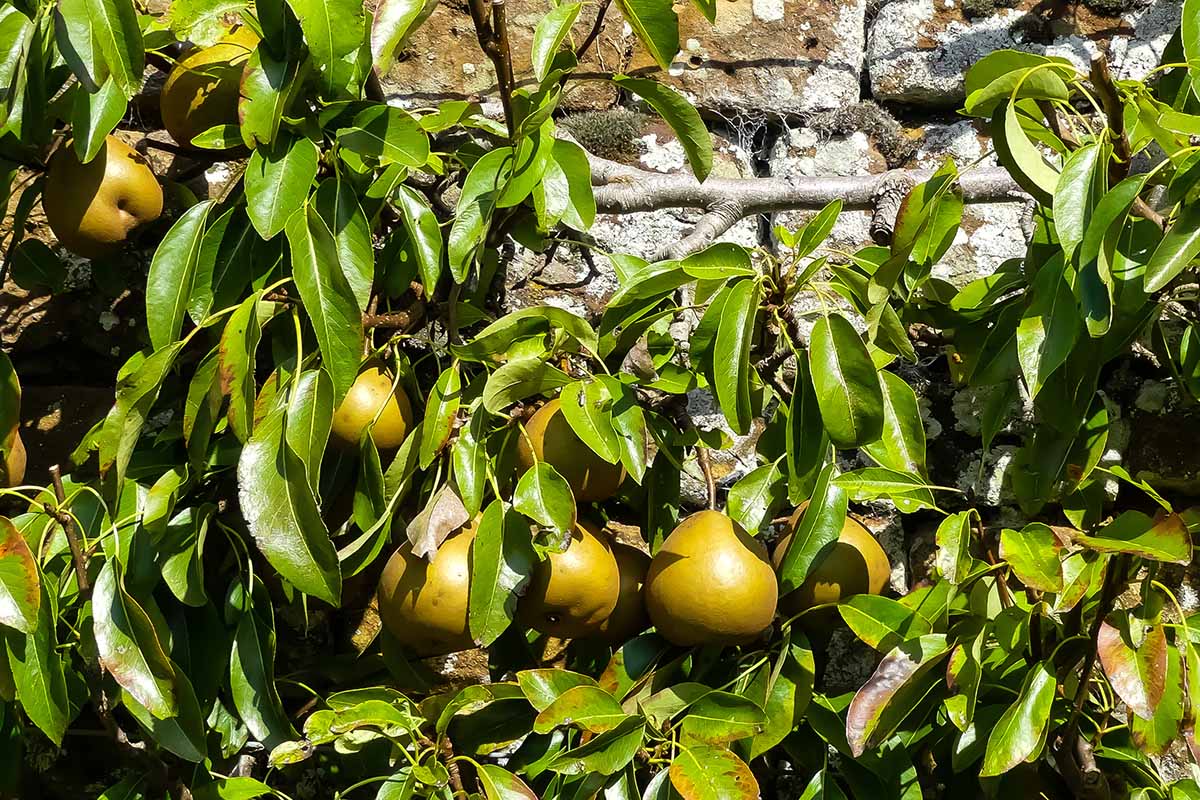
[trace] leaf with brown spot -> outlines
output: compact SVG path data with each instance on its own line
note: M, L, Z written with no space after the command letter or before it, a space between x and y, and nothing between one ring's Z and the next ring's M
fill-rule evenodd
M537 715L534 725L534 733L544 734L561 725L571 725L593 733L602 733L617 727L628 716L613 696L597 686L579 685L563 693Z
M1161 624L1153 626L1137 649L1129 647L1118 628L1104 621L1098 636L1098 653L1103 670L1114 690L1133 712L1144 719L1151 720L1164 694L1166 674L1168 669L1167 643L1164 629Z
M942 677L932 669L951 652L946 637L939 634L929 634L906 642L896 647L882 660L870 679L858 690L847 711L846 728L847 741L855 757L888 738L926 696L933 684Z
M1097 531L1095 535L1077 534L1074 541L1098 552L1115 552L1129 554L1152 560L1187 565L1192 559L1192 544L1187 523L1179 514L1173 513L1154 518L1138 511L1125 511L1110 523Z
M749 767L731 751L710 745L700 745L689 747L683 747L672 762L669 771L671 784L685 800L756 800L759 796L759 786Z
M27 634L32 634L37 626L41 595L40 581L36 561L24 538L8 518L0 517L0 625L5 625Z

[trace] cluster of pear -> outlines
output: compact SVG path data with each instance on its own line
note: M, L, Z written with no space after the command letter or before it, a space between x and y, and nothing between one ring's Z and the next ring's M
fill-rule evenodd
M564 550L552 553L536 565L517 607L517 618L524 626L563 639L601 638L617 644L653 626L659 634L676 645L729 645L750 642L770 627L779 609L791 617L819 605L835 603L853 593L882 593L890 573L888 558L874 537L859 522L848 518L839 539L820 554L803 586L780 599L776 572L804 512L804 504L789 519L789 533L777 546L773 565L765 546L729 516L716 511L702 511L685 518L668 536L653 558L586 521L578 522ZM439 655L475 646L469 629L471 549L478 523L473 521L449 535L431 561L414 555L406 543L388 561L379 584L378 603L382 620L394 636L421 656ZM530 421L517 454L521 471L543 460L562 473L579 501L601 501L615 494L624 476L623 469L596 456L571 430L556 399L544 405ZM835 620L821 609L802 617L817 628L828 628Z
M93 258L109 255L127 239L133 230L158 218L163 208L163 191L145 158L116 136L109 135L95 156L86 164L81 161L71 140L63 142L49 160L42 202L49 226L61 244L78 255ZM164 126L175 141L189 148L196 136L213 127L238 124L238 102L242 75L248 57L258 42L258 36L245 26L235 28L212 46L194 49L174 65L160 94L160 108Z

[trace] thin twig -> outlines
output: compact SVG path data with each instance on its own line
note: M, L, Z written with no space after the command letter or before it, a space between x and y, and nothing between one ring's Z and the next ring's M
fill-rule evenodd
M582 61L586 53L599 36L602 31L607 11L611 4L611 0L603 0L597 11L597 15L592 28L586 37L575 50L575 56L577 61Z
M705 479L707 494L708 510L716 510L717 502L717 494L716 481L713 473L711 461L708 448L698 444L696 448L697 454L697 460Z
M90 590L90 585L87 573L87 559L81 547L73 518L64 508L66 501L66 496L59 465L55 464L49 468L56 500L56 507L53 515L63 529L70 548L79 591L84 597Z
M458 763L455 759L455 755L452 744L448 737L444 736L440 741L441 754L449 777L449 782L455 798L465 798L469 795L464 788Z
M998 592L1002 607L1007 609L1015 605L1003 571L999 570L995 573ZM976 513L975 518L977 535L978 535L989 565L994 566L999 562L992 548L987 542L981 517Z

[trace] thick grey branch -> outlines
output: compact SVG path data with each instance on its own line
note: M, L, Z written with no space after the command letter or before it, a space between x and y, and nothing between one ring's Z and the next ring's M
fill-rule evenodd
M893 201L897 185L914 185L931 177L932 170L896 170L868 176L800 176L792 178L710 178L701 184L690 174L660 174L590 155L597 210L602 213L625 214L672 208L695 208L707 212L688 236L665 250L664 255L676 258L702 248L716 239L743 217L796 209L819 209L835 199L842 199L845 209L867 209L875 211L880 200ZM965 202L971 203L1029 200L1004 169L991 168L966 171L959 179ZM889 234L899 204L884 202L891 208L881 209L872 226L879 235Z

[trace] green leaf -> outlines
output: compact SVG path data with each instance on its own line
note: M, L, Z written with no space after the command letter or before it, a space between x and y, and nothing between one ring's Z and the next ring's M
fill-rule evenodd
M610 775L624 768L630 763L643 743L645 720L639 717L629 717L616 728L599 735L576 747L560 754L551 760L547 767L550 771L567 775L597 774Z
M753 413L750 394L750 380L751 374L750 353L759 304L759 286L756 280L743 280L730 288L724 314L720 318L713 350L713 366L716 398L726 420L734 432L743 435L749 431Z
M478 770L479 777L487 800L538 800L537 795L517 776L498 766L491 764L481 764Z
M884 423L883 396L879 375L861 338L847 319L838 313L820 318L815 324L810 339L809 362L818 403L828 436L835 446L842 448L858 447L880 439Z
M555 668L523 670L516 675L517 681L524 695L533 707L540 712L549 707L556 699L569 690L581 686L598 686L594 678L576 672Z
M560 405L563 415L576 435L597 455L612 465L620 461L621 444L613 423L611 412L612 398L605 383L598 380L572 382L563 387L560 396Z
M455 219L451 226L447 244L448 259L452 278L457 283L463 283L476 259L479 249L484 242L499 192L511 171L512 149L508 147L500 147L490 151L472 165L464 182L456 208Z
M570 532L576 525L576 503L570 486L551 464L538 462L524 473L518 482L513 495L513 508L542 527L561 535Z
M591 170L586 151L576 143L561 139L555 139L546 165L542 182L534 188L534 199L544 228L549 229L560 220L572 228L582 231L590 228L594 221L596 208L591 183Z
M777 461L756 468L740 479L731 487L728 495L726 513L753 535L769 522L786 498L786 483Z
M108 67L100 50L98 35L93 22L87 0L61 0L56 7L54 16L55 42L59 52L86 91L94 92L106 81L116 82L110 79ZM29 18L14 4L8 4L0 17L0 41L5 42L3 55L0 59L0 84L10 90L9 102L0 107L0 111L8 112L7 105L19 102L16 96L20 89L20 74L15 71L23 66L27 51L29 33L33 27ZM0 113L0 120L5 119L5 113Z
M1003 529L1000 539L1000 557L1008 563L1013 572L1025 586L1039 591L1056 593L1063 589L1063 575L1060 557L1061 546L1054 531L1044 523L1030 523L1019 532L1011 529Z
M670 0L617 0L623 15L639 39L644 45L661 69L668 70L680 49L678 19Z
M1182 207L1178 216L1154 251L1145 267L1145 292L1152 293L1162 290L1184 270L1200 253L1200 201Z
M1138 647L1134 648L1127 642L1119 628L1105 621L1101 626L1097 640L1097 651L1102 668L1113 690L1135 715L1147 720L1152 719L1165 693L1165 679L1168 666L1168 647L1163 626L1159 623L1151 627Z
M1103 195L1093 211L1078 251L1078 263L1087 264L1097 259L1106 240L1111 240L1110 232L1114 226L1123 227L1130 209L1148 179L1147 172L1124 179Z
M1181 667L1182 659L1180 649L1169 648L1163 695L1153 716L1149 721L1134 714L1129 720L1133 739L1138 748L1150 755L1160 755L1165 752L1178 740L1184 715L1183 677Z
M848 498L844 489L833 480L837 474L836 464L828 464L818 475L810 504L805 511L777 570L780 582L780 596L785 595L799 588L804 583L815 560L827 546L838 539L846 520Z
M159 550L160 568L164 583L181 603L195 607L203 607L208 599L205 589L203 553L212 507L211 505L198 509L186 508L168 523L160 541Z
M749 745L749 760L753 759L769 751L785 739L800 723L811 700L816 671L816 667L813 653L799 630L793 629L791 633L792 640L774 669L761 668L746 690L746 696L759 703L766 713L766 721L761 732L754 736Z
M697 180L704 181L712 170L713 158L711 137L695 106L677 91L650 79L618 75L612 79L618 86L640 97L656 111L672 129L680 143ZM670 27L659 27L653 35L662 38L660 44L669 45L672 39L677 47L665 56L667 63L660 62L665 69L678 50L676 24L669 0L621 0L621 5L629 20L631 10L638 19L645 19L642 14L648 11L663 18L661 23Z
M247 203L247 213L255 228L264 239L270 239L283 230L291 217L304 207L318 169L318 149L311 141L280 136L268 145L256 148L250 158L243 179Z
M333 379L335 399L341 399L357 377L363 338L362 316L351 287L340 265L336 243L330 230L315 208L306 205L287 222L287 236L291 250L295 285L314 329L325 367Z
M271 788L257 779L249 777L232 777L219 779L207 785L194 789L192 793L195 800L253 800L273 794Z
M538 358L521 358L509 362L501 366L488 377L483 393L483 407L493 414L499 415L511 404L535 395L545 394L572 381L571 377L557 368L544 362Z
M936 565L938 570L951 584L958 585L967 577L971 569L972 561L969 550L972 535L971 516L977 513L972 509L947 516L939 525L934 538L937 546Z
M852 632L867 645L880 652L888 652L909 639L931 633L928 621L898 601L878 595L866 594L856 594L842 601L837 609Z
M488 357L505 353L515 341L554 327L561 329L588 351L595 353L598 347L596 332L586 320L571 312L554 306L543 305L530 307L509 313L487 326L469 343L462 345L451 345L451 352L458 357L474 360L492 360Z
M814 484L829 449L829 444L807 360L799 357L796 366L796 376L786 424L786 460L788 476L788 499L793 505L797 505L812 494Z
M1076 72L1068 60L1005 49L989 53L970 67L965 80L966 101L965 110L970 116L989 116L1000 102L1011 98L1015 89L1018 98L1028 98L1064 101L1070 100L1070 93L1064 79L1071 79ZM1044 65L1053 63L1062 65L1047 70Z
M806 257L816 250L828 237L843 209L843 201L839 199L832 200L816 214L806 221L795 233L795 245L791 248L797 259Z
M767 721L765 711L752 700L726 691L713 691L707 693L690 706L682 721L683 743L687 745L696 742L707 744L722 744L751 737L761 732Z
M759 786L749 767L731 751L710 745L682 746L670 765L669 774L671 784L684 800L756 800L759 796Z
M146 320L152 346L157 350L173 343L178 339L182 323L194 285L198 255L209 212L214 205L213 201L205 201L190 208L171 228L164 236L153 257L146 283Z
M951 652L946 637L939 634L928 634L899 645L882 660L870 679L858 690L847 711L846 724L846 739L855 758L889 738L925 697L933 684L942 679L942 675L933 669Z
M10 270L13 281L23 289L30 290L45 288L54 293L62 292L67 274L66 265L47 245L39 240L30 238L20 242L9 252Z
M207 757L205 719L191 682L177 664L170 662L178 699L178 715L165 719L157 719L126 691L122 691L122 701L126 708L160 746L186 761L201 763Z
M431 391L426 404L419 463L421 469L428 469L442 450L449 438L461 404L462 388L458 362L454 362L442 372Z
M341 578L338 559L301 458L296 452L286 429L294 424L284 396L277 399L275 406L256 426L252 436L243 449L238 464L239 498L243 515L259 549L280 575L302 591L336 606L340 602Z
M249 56L244 68L238 105L238 112L241 119L238 134L246 147L268 146L276 140L285 114L289 111L301 87L311 62L275 58L267 47L257 47Z
M919 406L915 392L903 379L891 372L880 371L883 406L883 431L880 439L864 446L863 450L881 466L918 475L926 475L926 438Z
M480 511L485 487L488 456L485 445L487 416L482 408L476 406L471 412L470 418L460 429L451 451L454 480L463 503L470 517L474 518Z
M1053 204L1055 228L1062 246L1065 261L1069 263L1075 250L1084 240L1093 211L1097 203L1097 186L1103 188L1107 167L1109 149L1098 143L1090 143L1073 152L1065 162L1054 191Z
M125 115L129 104L126 97L113 78L109 78L93 93L86 92L82 84L76 92L72 106L71 127L75 152L82 163L89 163L104 146L106 139Z
M546 733L558 726L569 725L597 734L613 730L628 718L617 699L599 687L583 684L566 690L538 714L534 724L534 733Z
M554 58L575 21L582 7L582 2L567 2L552 9L540 19L534 32L532 48L532 63L535 75L539 81L544 81L551 68Z
M174 670L148 614L123 588L116 563L109 559L100 570L93 589L93 612L96 647L101 666L153 716L161 719L174 716L180 711L174 676Z
M932 492L933 487L919 476L890 469L869 467L839 475L834 481L846 491L851 499L857 502L862 502L885 497L891 500L903 513L911 513L920 508L937 508Z
M222 333L216 362L220 393L230 397L228 417L230 427L241 442L247 442L252 432L255 401L255 353L261 337L261 324L257 314L259 295L254 293L244 301L229 318Z
M975 709L982 676L981 664L983 643L987 633L981 633L968 644L961 643L956 645L952 651L947 667L946 680L949 693L944 701L947 714L956 727L961 731L966 731L974 720Z
M325 94L358 96L358 86L349 84L348 76L358 76L355 60L364 44L366 28L363 4L355 0L287 0L299 21L312 59L321 68L317 70L318 80Z
M1064 363L1071 353L1080 331L1080 320L1074 295L1064 273L1066 263L1060 258L1054 257L1040 268L1029 291L1030 299L1016 330L1017 354L1032 397L1039 394L1049 376Z
M496 499L484 511L471 547L472 571L469 598L469 625L472 636L481 646L490 646L510 624L514 616L517 599L516 591L528 580L536 562L528 527L503 501Z
M253 736L270 749L296 736L284 710L277 691L274 672L275 648L275 635L269 604L263 612L264 618L247 599L238 620L230 656L230 684L234 704L242 720ZM232 593L245 597L242 585L237 584Z
M1156 519L1138 511L1126 511L1092 535L1076 534L1074 538L1076 542L1098 552L1107 553L1124 553L1152 560L1186 565L1192 560L1192 542L1186 525L1178 514L1171 514Z
M424 197L414 190L401 184L396 189L393 199L395 207L399 210L401 221L412 243L412 252L416 255L421 281L428 293L434 291L442 273L443 251L443 240L438 221Z
M0 624L29 635L35 634L37 626L41 600L41 582L35 558L24 538L8 518L0 516Z
M7 665L11 670L16 689L22 708L31 721L55 744L61 746L65 732L74 714L68 695L63 662L58 653L54 618L49 597L42 597L38 606L38 616L34 632L25 636L0 636L7 652Z
M294 453L308 480L309 485L315 496L319 486L319 472L322 458L331 429L334 410L334 401L331 384L327 372L322 369L311 369L300 373L287 397L285 441Z
M980 775L984 777L999 775L1034 757L1043 745L1045 731L1050 721L1050 714L1057 684L1052 665L1048 662L1040 662L1027 674L1020 693L1017 698L1004 712L989 735Z
M758 273L752 265L750 255L746 248L740 245L728 242L718 242L699 252L689 255L679 262L679 266L688 276L701 280L726 280L741 277L755 277Z
M82 0L90 21L96 45L113 80L127 98L132 98L141 88L145 60L142 35L138 22L137 13L131 0Z
M610 410L613 428L617 436L620 460L625 469L637 483L641 484L647 468L647 449L649 441L649 435L644 412L638 402L637 395L631 387L612 376L598 376L599 380L607 387L614 400Z
M181 341L153 353L132 370L123 370L117 381L115 404L106 417L97 440L99 452L100 474L112 473L114 486L122 486L128 464L150 411L173 364L176 356L182 348Z
M1010 172L1017 183L1043 205L1052 205L1053 195L1059 179L1059 171L1050 165L1035 145L1031 142L1022 125L1018 108L1019 104L1006 101L997 106L990 128L993 135L999 161Z
M351 183L338 175L323 181L313 195L312 204L320 216L327 224L334 238L338 260L342 271L351 287L360 312L366 312L375 275L374 254L371 229Z
M396 53L405 43L410 35L420 26L437 7L437 0L382 0L376 7L370 34L370 46L374 67L380 75L386 74L390 68Z
M414 117L402 109L383 104L375 104L358 113L350 126L339 130L337 134L340 145L360 155L376 159L383 165L395 163L411 167L422 167L429 158L429 145L428 136Z

